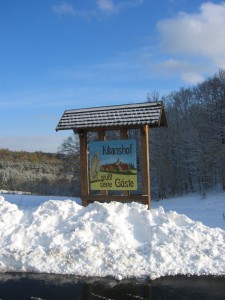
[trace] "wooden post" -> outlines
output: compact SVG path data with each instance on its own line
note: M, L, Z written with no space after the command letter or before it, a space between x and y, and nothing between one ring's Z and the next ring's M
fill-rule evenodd
M127 129L121 129L120 132L120 138L123 139L127 139L128 138L128 134Z
M120 139L127 139L128 137L128 133L126 128L124 128L120 130ZM128 191L123 191L123 195L129 196L130 195L130 191L126 190Z
M83 131L82 130L79 134L80 142L80 167L81 185L81 196L82 204L83 206L87 206L87 201L85 197L89 195L89 181L88 162L87 143L87 132ZM84 199L83 197L84 195Z
M100 130L99 132L98 130L98 140L103 141L105 140L105 131L104 130Z
M103 130L99 131L98 132L98 140L100 141L104 141L106 139L105 135L105 131ZM107 190L103 190L99 192L101 193L99 194L104 195L108 195L108 191Z
M143 195L147 195L148 197L148 208L150 209L151 198L150 189L150 169L149 150L149 126L145 124L141 130L141 152L142 172L142 179L143 191Z

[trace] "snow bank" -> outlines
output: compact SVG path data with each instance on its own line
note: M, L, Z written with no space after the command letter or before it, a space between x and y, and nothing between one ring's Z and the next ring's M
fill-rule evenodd
M198 194L191 194L178 197L171 198L158 201L152 201L152 208L156 208L162 205L165 211L173 210L181 214L185 214L187 216L196 221L200 221L204 224L210 227L219 227L225 230L225 221L223 215L225 212L225 192L217 191L209 192L205 198Z
M85 208L70 200L59 201L53 200L48 201L32 209L20 209L14 204L8 202L0 195L0 272L13 271L71 274L86 276L112 276L119 279L126 277L137 277L148 276L152 279L165 275L188 274L211 274L218 275L225 274L225 230L207 227L200 222L193 221L186 216L172 211L166 213L162 207L149 211L146 206L137 203L125 204L113 202L106 204L94 203Z

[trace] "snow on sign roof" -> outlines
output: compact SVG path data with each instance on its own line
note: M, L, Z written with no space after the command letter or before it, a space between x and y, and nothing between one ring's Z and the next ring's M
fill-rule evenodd
M167 123L163 103L161 102L148 102L144 103L123 105L119 105L99 107L79 109L66 110L62 116L56 128L56 131L60 130L64 130L73 129L74 131L85 130L91 130L105 128L110 128L127 127L131 128L143 125L148 125L152 127L157 126L167 126Z

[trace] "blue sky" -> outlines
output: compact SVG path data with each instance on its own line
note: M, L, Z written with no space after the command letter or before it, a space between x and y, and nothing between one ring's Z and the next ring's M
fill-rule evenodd
M72 133L71 131L55 132L55 128L64 110L96 106L144 102L148 94L155 92L165 95L174 90L194 85L213 75L221 68L225 68L225 1L175 0L19 0L1 0L0 6L0 147L12 150L39 151L56 152L62 141Z

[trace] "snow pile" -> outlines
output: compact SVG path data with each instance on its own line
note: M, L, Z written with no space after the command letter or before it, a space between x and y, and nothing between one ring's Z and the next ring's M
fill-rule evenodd
M212 274L216 275L225 274L225 231L218 228L210 228L199 222L192 221L187 216L178 214L174 211L164 212L162 207L149 211L146 206L137 203L125 204L113 202L106 204L94 203L85 208L70 200L61 201L50 200L37 207L24 209L19 209L17 205L8 202L0 195L0 272L13 271L73 274L84 276L112 276L119 279L126 277L137 277L148 276L152 279L165 275L188 274Z
M165 211L174 210L180 214L184 214L193 220L200 221L204 224L210 227L219 227L225 230L225 221L224 217L225 211L225 193L220 191L213 191L208 193L206 197L202 197L201 195L195 194L191 194L183 196L166 199L158 201L152 201L152 208L157 208L162 205Z

